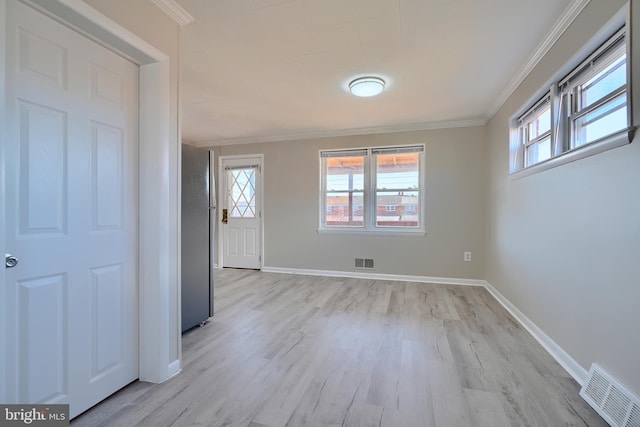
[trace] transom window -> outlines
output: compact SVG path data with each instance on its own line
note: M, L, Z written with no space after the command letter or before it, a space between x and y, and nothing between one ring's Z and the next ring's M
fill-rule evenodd
M548 91L513 120L517 132L512 132L510 166L511 173L547 162L551 166L573 160L630 142L628 135L630 128L628 89L628 73L627 48L624 26L594 51L590 52L583 61L563 78L553 83Z
M423 223L423 167L424 145L385 147L324 151L320 151L321 169L321 218L320 231L340 230L347 232L395 231L404 232L420 232L424 230Z

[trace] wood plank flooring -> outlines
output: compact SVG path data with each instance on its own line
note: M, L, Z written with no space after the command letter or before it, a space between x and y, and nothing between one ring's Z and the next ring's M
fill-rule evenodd
M183 336L183 372L159 386L137 381L74 420L73 426L240 426L253 427L348 426L433 427L475 426L606 426L605 422L578 396L579 386L545 351L483 288L400 282L271 274L256 271L224 269L216 272L216 315L204 326Z

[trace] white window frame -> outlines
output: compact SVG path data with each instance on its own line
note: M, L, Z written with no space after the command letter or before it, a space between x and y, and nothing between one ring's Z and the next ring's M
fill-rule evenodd
M530 167L542 162L529 164L529 153L531 148L549 138L551 147L551 155L553 158L554 148L554 136L552 131L553 125L553 111L550 92L548 92L528 110L517 119L518 127L518 137L522 152L519 166L522 168ZM529 127L539 117L541 113L547 110L549 108L551 117L549 130L538 135L537 137L531 138L529 132Z
M407 236L412 235L425 236L425 181L425 144L414 144L413 145L391 146L360 148L354 148L338 150L319 150L319 157L320 161L319 222L318 233L325 234L379 235L387 235ZM415 150L419 155L419 187L417 191L419 195L419 199L414 210L419 212L418 226L414 227L406 226L376 226L377 213L376 196L376 153L384 154L398 152L413 152L403 150ZM326 201L326 158L352 155L359 152L366 153L364 161L364 187L362 208L363 214L363 226L343 225L326 225L327 206Z
M562 106L569 109L568 113L568 150L576 149L586 145L599 142L598 140L587 143L576 143L577 137L575 129L578 120L588 114L600 107L609 103L616 98L623 94L627 95L627 129L630 122L629 112L630 108L629 95L629 77L628 66L630 63L628 56L626 61L627 73L626 84L621 87L610 92L602 98L594 102L588 106L582 107L581 102L582 94L580 90L581 86L610 65L622 54L626 53L626 44L624 38L624 29L619 32L610 39L611 43L602 54L603 58L595 66L577 73L574 79L565 79L559 86L566 85L565 89L559 89L567 98L567 102Z
M631 68L631 44L629 38L629 6L627 5L564 67L511 118L509 169L510 179L516 179L631 143L634 129L632 125ZM599 139L586 144L575 145L573 129L575 121L597 107L593 104L584 111L577 111L575 101L576 88L606 67L608 59L614 56L617 49L626 49L626 85L604 97L598 105L602 105L626 91L627 126ZM545 98L549 96L551 112L551 158L528 166L526 162L526 150L529 145L525 140L522 129L523 124L537 107L540 112L539 105ZM624 48L616 47L622 36ZM595 60L595 68L590 66Z

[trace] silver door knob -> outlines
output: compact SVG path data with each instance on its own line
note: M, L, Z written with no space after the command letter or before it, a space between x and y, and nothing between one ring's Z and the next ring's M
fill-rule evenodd
M8 268L6 269L15 267L18 263L18 259L10 254L5 254L5 267Z

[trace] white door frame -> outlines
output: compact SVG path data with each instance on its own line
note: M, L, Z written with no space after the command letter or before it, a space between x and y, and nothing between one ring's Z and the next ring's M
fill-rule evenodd
M139 298L139 378L144 381L161 382L181 371L181 358L179 301L179 210L178 195L179 152L180 146L177 135L171 135L170 72L170 57L80 0L32 0L25 2L35 6L56 19L82 30L85 35L125 55L139 66L139 217L145 220L139 222L138 286ZM6 31L6 9L8 0L0 0L0 65L0 97L0 129L6 129L5 95ZM0 201L6 201L4 158L4 132L0 130ZM8 250L4 236L6 222L4 208L0 212L0 250ZM0 349L6 349L6 319L0 315ZM0 351L0 384L6 384L6 360L4 351ZM0 298L4 300L6 287L4 271L0 276ZM5 399L6 389L0 386L0 402L8 403Z
M222 227L222 214L225 190L227 189L222 186L226 184L225 172L223 165L224 160L258 158L260 166L260 179L257 188L260 195L257 208L260 213L259 217L260 227L260 249L261 253L260 260L260 269L264 268L264 261L265 257L264 248L264 154L250 154L246 155L233 155L219 156L218 161L218 181L219 185L217 206L221 207L217 209L218 241L218 264L221 269L224 265L223 261L224 245L224 241Z

